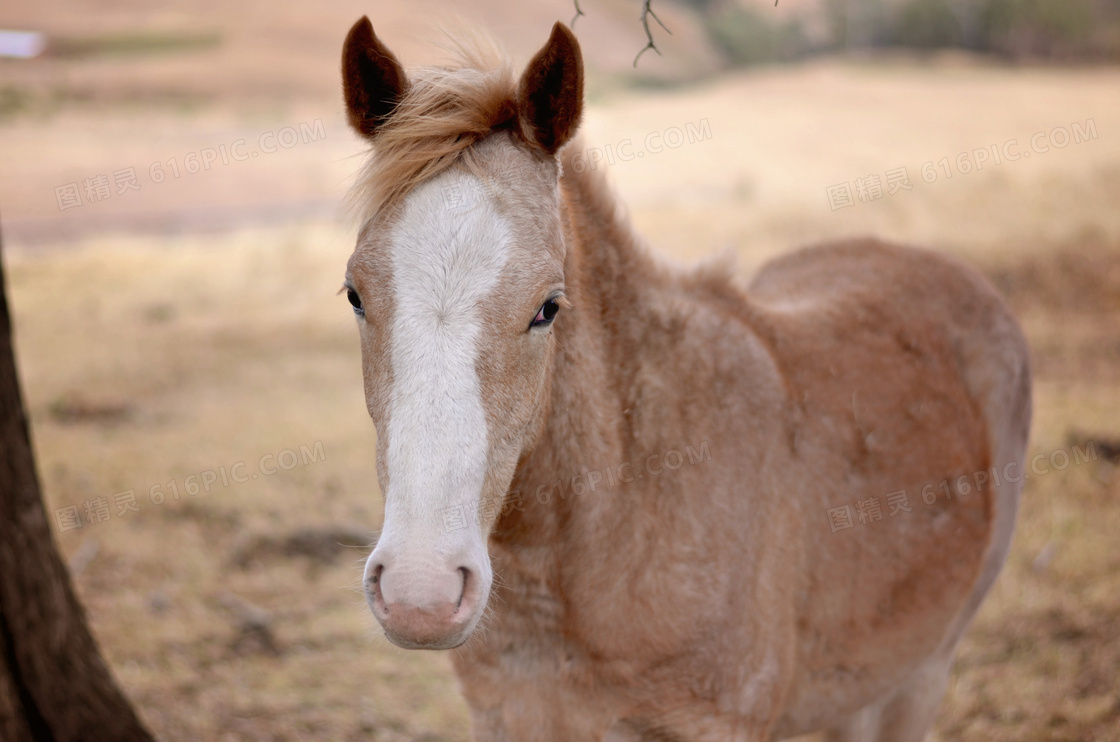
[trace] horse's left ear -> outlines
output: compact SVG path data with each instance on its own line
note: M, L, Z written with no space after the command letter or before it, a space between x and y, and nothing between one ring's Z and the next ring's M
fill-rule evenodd
M342 55L342 82L349 123L360 135L373 140L379 127L385 123L404 94L408 85L404 70L395 56L376 35L368 18L364 15L350 30L345 40Z
M548 41L529 63L520 80L518 95L519 116L522 132L527 140L539 146L549 154L553 154L573 136L580 122L583 102L583 62L578 42L571 30L557 21Z

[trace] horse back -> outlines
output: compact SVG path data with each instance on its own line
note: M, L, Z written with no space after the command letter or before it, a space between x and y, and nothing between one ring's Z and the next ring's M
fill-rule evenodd
M757 327L786 383L791 469L799 473L791 496L802 513L803 575L798 608L798 675L792 705L810 708L827 698L856 705L880 692L941 646L953 646L1003 563L1010 538L1020 485L1004 480L1010 462L1023 460L1030 411L1027 346L1010 311L983 277L963 264L935 253L866 240L812 247L764 266L748 290L758 316Z

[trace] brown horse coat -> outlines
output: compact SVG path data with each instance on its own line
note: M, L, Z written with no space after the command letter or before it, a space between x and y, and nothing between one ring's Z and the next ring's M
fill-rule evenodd
M426 70L407 77L364 19L351 31L343 57L350 120L378 152L358 191L367 219L346 278L361 330L367 398L378 433L378 472L386 499L386 529L366 568L370 605L392 641L411 647L451 647L478 740L768 740L824 728L835 740L920 740L933 720L957 643L1004 562L1012 533L1031 408L1028 351L1017 323L990 285L966 265L935 253L865 239L813 247L774 261L742 288L722 263L682 271L655 259L636 236L599 175L572 166L569 140L579 120L583 73L575 38L560 25L517 84L506 70ZM435 188L471 188L482 194L480 205L461 213L439 207ZM429 325L445 339L429 345ZM455 509L468 499L461 527Z

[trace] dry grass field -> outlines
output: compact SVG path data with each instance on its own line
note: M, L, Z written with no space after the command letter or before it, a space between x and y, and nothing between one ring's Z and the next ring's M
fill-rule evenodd
M102 75L53 59L51 69L0 67L20 89L39 91L58 79L100 81L103 98L0 116L0 203L20 365L51 517L76 506L82 528L56 518L57 535L107 657L146 721L162 740L467 740L466 715L445 654L401 651L380 637L357 589L365 548L380 519L372 427L364 409L356 333L344 297L335 296L355 234L337 210L362 146L345 128L331 64L300 68L298 95L238 99L236 81L214 80L215 98L155 106L108 94L128 87L130 61L95 59ZM1120 143L1120 69L1006 68L960 58L825 61L715 77L681 87L626 89L604 53L582 137L588 162L605 169L652 248L683 262L731 249L747 275L767 258L801 244L847 234L874 233L959 254L982 269L1005 294L1024 323L1034 353L1036 388L1031 453L1044 455L1027 486L1009 563L963 645L937 726L936 740L1120 740ZM60 212L54 187L135 166L142 188ZM241 140L261 156L153 183L149 165ZM207 75L179 78L212 59L196 49L141 65L150 82L207 91ZM315 23L314 59L364 8L354 5ZM318 121L323 135L268 154L259 137ZM887 193L888 172L906 167L911 189ZM861 202L857 181L874 173L885 189ZM260 72L233 63L247 53L231 43L230 68L250 81ZM835 188L848 183L853 204L839 208ZM543 41L550 17L531 28Z

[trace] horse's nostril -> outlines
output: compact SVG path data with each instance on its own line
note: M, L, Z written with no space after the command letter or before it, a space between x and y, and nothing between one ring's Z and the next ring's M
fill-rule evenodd
M388 609L382 592L381 579L384 569L384 565L378 563L372 570L368 571L365 580L365 588L366 598L375 615L388 614Z
M456 611L460 608L467 593L467 589L471 578L471 571L466 567L461 566L458 569L462 576L462 589L458 600L456 604Z
M384 568L383 565L378 565L366 576L366 583L370 586L376 586L380 583L380 578Z

